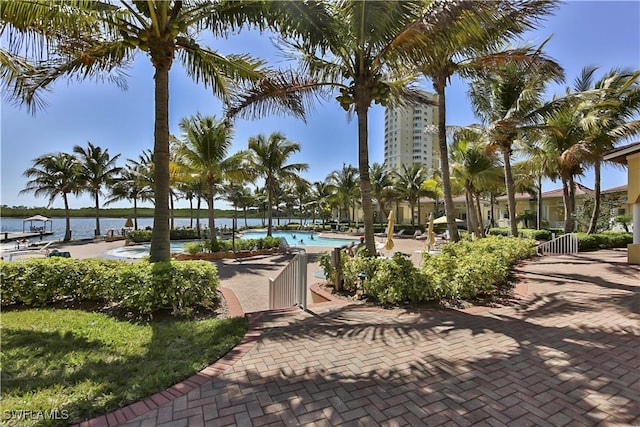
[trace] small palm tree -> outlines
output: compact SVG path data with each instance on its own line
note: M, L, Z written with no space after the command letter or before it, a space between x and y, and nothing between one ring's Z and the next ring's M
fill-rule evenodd
M481 128L470 127L459 129L454 136L454 140L450 150L450 155L452 175L464 187L469 221L470 225L476 236L484 236L480 204L480 194L485 188L489 188L494 180L502 178L501 169L497 158L489 148Z
M393 175L387 172L383 164L375 163L370 167L370 175L372 187L372 197L378 205L379 211L379 216L380 224L382 225L384 219L388 217L389 211L387 208L387 203L391 201L392 195L394 188Z
M354 166L343 164L342 169L332 171L327 177L328 182L335 190L335 198L340 202L340 214L345 213L347 221L350 222L354 219L349 215L350 207L355 206L355 200L358 196L358 187L359 176L358 171ZM342 215L339 215L338 221L342 220Z
M415 225L414 213L416 204L418 205L418 219L421 213L419 199L423 194L421 188L422 183L426 178L426 170L421 164L414 164L410 166L403 164L400 171L394 171L395 176L396 178L394 186L399 198L405 200L409 203L411 212L411 224Z
M250 137L248 145L250 154L249 161L254 171L265 180L265 187L268 195L267 202L268 216L267 235L272 237L273 221L273 215L274 197L278 188L278 183L282 181L297 179L299 173L307 170L309 166L305 163L287 163L290 156L300 151L300 144L287 140L283 134L276 132L271 134L268 138L263 135L259 135L255 137Z
M96 221L95 236L101 235L100 224L100 211L99 196L103 194L102 187L110 185L113 181L115 176L120 172L121 168L116 166L116 162L120 154L111 157L107 149L104 150L100 147L96 147L89 141L86 148L78 145L73 147L73 152L78 155L81 166L80 178L84 185L84 189L90 193L93 197L95 202L96 216Z
M222 189L221 185L223 180L233 175L244 175L241 161L242 154L227 156L232 144L232 127L227 121L217 121L214 116L203 116L199 114L181 120L179 125L182 132L182 137L177 143L176 149L178 161L187 171L187 175L195 174L200 176L206 185L206 199L208 207L208 224L212 240L217 240L216 234L214 201L218 192Z
M109 187L109 193L105 202L105 206L120 200L129 200L133 203L134 215L134 229L138 230L138 212L137 214L138 201L153 201L153 192L151 182L149 177L150 172L146 171L144 167L129 158L125 167L120 170L119 176L115 178Z
M68 194L78 195L82 189L83 183L80 179L81 165L77 159L72 155L67 153L55 153L41 156L33 160L33 167L29 168L24 172L24 176L32 179L27 182L27 186L19 193L33 192L35 196L45 195L49 197L49 204L50 206L58 195L63 198L66 219L64 241L71 240L70 216L69 211Z

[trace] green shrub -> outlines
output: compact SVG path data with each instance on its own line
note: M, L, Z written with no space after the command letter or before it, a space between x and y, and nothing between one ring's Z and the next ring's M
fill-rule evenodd
M170 240L183 240L196 239L199 237L196 229L174 229L170 231ZM136 243L151 242L152 230L133 230L129 232L128 239Z
M119 305L142 314L148 314L163 308L171 309L174 314L181 315L189 314L195 306L211 307L214 303L219 282L216 267L210 263L193 261L189 262L165 262L153 264L145 261L133 264L119 261L99 259L76 260L57 258L35 258L20 262L0 262L0 279L3 285L0 291L0 302L3 306L11 304L20 303L30 306L42 306L61 300L81 302L86 301L100 301Z
M511 229L509 228L501 227L499 228L491 228L489 229L487 234L489 235L498 236L502 236L507 237L511 235Z
M628 244L633 242L633 237L631 233L615 231L604 231L606 232L594 234L578 233L577 232L579 251L588 251L602 249L621 248L625 248Z
M539 230L535 229L520 229L519 232L521 237L522 237L539 241L542 240L551 240L553 234L548 230L543 229Z

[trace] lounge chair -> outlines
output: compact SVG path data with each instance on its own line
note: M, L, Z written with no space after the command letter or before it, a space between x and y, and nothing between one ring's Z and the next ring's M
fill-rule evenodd
M393 237L396 238L406 238L413 237L406 234L405 235L406 230L405 229L401 229L399 232L394 234Z
M48 254L48 257L58 257L71 258L71 256L70 252L66 251L56 251L54 250Z

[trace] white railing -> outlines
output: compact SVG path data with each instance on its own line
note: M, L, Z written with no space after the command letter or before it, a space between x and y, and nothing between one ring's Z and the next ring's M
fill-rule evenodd
M549 241L542 244L538 245L538 252L543 255L552 254L578 254L578 236L572 233L569 233L553 239Z
M276 309L289 307L297 305L306 311L307 301L307 254L302 252L297 254L291 261L278 275L275 279L269 279L269 309Z

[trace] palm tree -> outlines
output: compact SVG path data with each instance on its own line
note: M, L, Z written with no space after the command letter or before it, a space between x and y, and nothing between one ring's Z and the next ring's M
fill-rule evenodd
M424 23L425 31L423 36L432 42L423 47L424 58L418 65L421 72L432 81L433 87L438 97L438 142L440 153L442 184L449 235L454 242L459 239L454 215L453 196L450 180L450 173L447 140L446 111L446 87L454 73L466 77L472 71L479 69L489 69L506 60L512 60L527 56L526 52L517 51L489 52L493 47L498 46L512 37L534 27L541 17L551 12L557 5L556 0L515 2L508 0L481 2L440 3L442 18L437 14L428 14Z
M294 179L299 176L297 174L308 169L307 163L287 163L288 158L300 150L300 144L287 140L283 134L274 131L268 138L261 134L255 137L249 139L248 147L250 152L250 162L253 169L258 175L264 178L268 197L267 201L268 216L267 235L272 237L272 230L273 226L272 221L273 214L274 198L279 182Z
M14 43L15 53L25 49L24 45L46 46L51 55L40 75L27 81L29 88L25 90L18 89L17 94L28 104L35 93L61 76L78 76L82 78L104 72L108 78L115 75L114 71L128 64L136 53L143 53L148 56L155 70L154 179L155 206L150 255L150 262L170 260L169 209L169 72L176 58L182 63L188 75L198 83L202 82L216 96L226 101L231 85L264 77L262 63L245 55L223 55L199 44L196 38L203 30L212 29L215 37L226 37L245 24L252 24L262 29L267 26L279 28L283 31L296 31L301 25L292 16L298 16L302 7L285 2L216 2L172 0L168 1L122 1L117 5L107 1L60 3L17 1L3 4L3 21L11 24L10 36L25 43ZM320 35L308 30L305 35L315 42ZM16 79L5 79L10 85L16 83Z
M208 207L208 224L212 240L217 240L215 222L214 200L221 187L223 180L233 175L237 176L244 175L241 162L243 154L227 156L232 144L232 127L227 121L216 121L215 116L203 116L198 113L194 116L182 119L179 124L182 133L182 137L177 144L176 150L179 161L190 173L199 175L206 184L206 199Z
M422 194L421 186L426 177L426 172L424 167L419 164L414 164L410 166L403 164L400 171L394 171L396 178L394 186L400 198L409 202L411 213L411 224L415 226L415 219L414 215L415 205L418 204L418 218L420 218L420 206L419 199Z
M514 182L511 167L511 156L514 143L520 133L529 125L534 124L544 108L542 98L546 84L552 80L560 81L564 73L559 65L538 51L519 61L505 62L487 72L478 72L472 81L469 93L475 113L488 126L492 142L502 153L508 204L511 232L513 236L518 236L515 208Z
M49 205L54 201L57 196L62 196L64 204L66 219L64 241L71 241L71 234L68 195L71 194L77 195L81 191L83 183L80 179L81 166L77 159L72 155L67 153L55 153L41 156L33 160L33 166L29 168L24 172L24 176L31 178L26 187L19 193L33 192L35 196L45 195L49 197Z
M305 210L305 206L309 199L309 192L311 188L311 183L303 178L297 178L294 183L295 194L297 199L299 209L300 219L300 224L302 225L304 218Z
M314 206L313 213L321 218L323 226L331 216L331 200L335 193L335 187L327 182L318 181L313 183L312 190L311 199ZM315 216L314 218L313 217L315 223Z
M137 213L138 201L153 201L153 192L151 183L149 179L150 173L144 169L144 167L129 158L125 167L120 170L119 176L114 179L109 188L110 191L105 204L106 205L122 200L131 200L133 204L134 214L134 229L138 230L138 215Z
M502 178L501 170L496 157L489 148L483 134L483 129L470 127L459 129L455 134L453 143L450 148L451 166L452 177L460 182L465 191L469 222L476 236L484 236L480 203L480 193L498 179Z
M348 222L351 222L353 218L349 214L350 207L356 203L354 199L358 197L358 182L359 176L358 171L354 166L343 164L342 169L333 171L327 176L327 181L335 190L335 196L339 203L340 209L338 221L342 220L342 212L346 213L346 218Z
M372 197L377 203L379 210L379 215L380 225L382 225L384 219L388 217L389 212L386 206L388 202L392 199L392 195L394 191L394 186L393 175L387 172L383 164L375 163L370 167L370 175L372 187Z
M599 215L601 196L601 172L602 154L607 150L614 148L617 142L627 139L640 133L640 120L636 117L640 111L640 71L622 70L612 69L594 83L594 74L598 67L586 67L576 81L574 88L577 92L587 93L585 100L581 106L581 112L584 116L582 122L586 132L585 140L580 142L584 151L587 155L586 161L594 166L594 207L587 232L595 234Z
M426 94L410 86L415 79L410 76L408 70L413 59L403 47L407 44L415 54L416 46L407 42L419 35L418 24L423 18L428 2L417 0L397 2L369 2L354 0L336 2L314 2L317 8L297 18L309 22L323 36L317 43L307 39L283 39L283 45L295 53L300 61L299 72L284 73L262 81L239 95L229 110L229 115L258 116L270 111L280 110L283 104L303 116L304 96L329 96L335 88L341 92L336 99L349 114L356 113L358 126L358 170L367 249L370 254L376 254L373 225L373 209L369 171L368 132L368 112L374 102L384 105L388 102L399 104L407 102L432 102Z
M116 162L120 154L111 157L107 149L104 150L100 147L96 147L90 141L86 148L76 145L73 148L73 152L77 154L82 167L80 174L80 178L84 184L84 188L94 197L96 213L96 221L95 236L101 236L99 208L100 210L99 197L102 193L103 186L108 185L112 182L115 176L120 172L121 168L116 166Z

